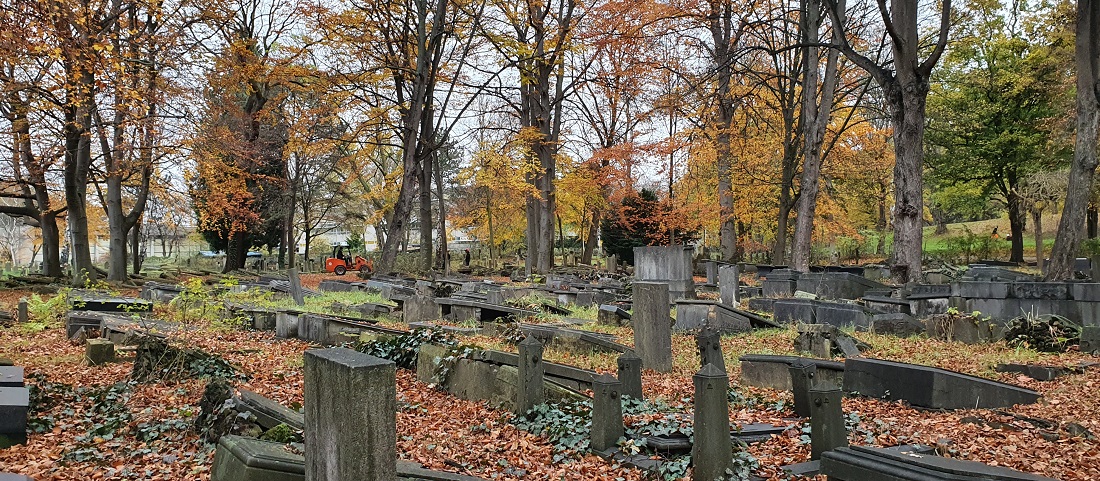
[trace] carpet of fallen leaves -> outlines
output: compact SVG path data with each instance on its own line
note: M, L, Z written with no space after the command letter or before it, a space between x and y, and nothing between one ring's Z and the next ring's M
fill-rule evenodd
M874 346L868 356L931 365L1024 386L1044 394L1041 403L1002 410L928 411L868 398L845 398L845 413L857 413L859 421L850 434L850 443L885 446L909 443L933 444L944 455L999 465L1069 481L1100 480L1100 441L1072 435L1071 423L1100 434L1100 366L1044 383L1013 374L994 373L992 367L999 362L1025 362L1070 366L1097 359L1074 352L1052 355L995 344L972 346L920 338L898 339L857 332L859 338ZM611 464L594 456L575 456L567 463L552 463L552 446L544 439L519 430L509 423L510 413L488 408L485 403L460 400L417 381L412 372L398 371L398 446L400 457L435 469L503 480L535 479L582 480L645 479L644 473ZM196 409L204 386L201 380L137 385L124 403L132 415L131 423L112 439L92 439L92 447L108 454L104 461L63 461L64 454L89 442L80 438L89 427L81 423L91 406L56 406L49 414L58 420L51 431L30 435L28 444L0 451L0 470L26 474L37 480L119 479L208 479L213 449L188 428L169 429L152 442L141 442L134 434L142 424L184 418ZM271 333L238 330L202 324L173 334L178 343L221 355L250 377L239 385L291 406L302 403L302 351L316 346L300 341L276 339ZM83 347L71 345L57 328L31 334L14 327L0 330L0 355L26 367L28 377L39 376L50 382L87 386L105 386L128 379L133 360L123 353L118 362L97 368L83 365ZM744 396L758 400L758 404L731 408L731 420L736 424L763 422L793 426L786 433L748 448L763 466L755 474L773 480L787 479L778 466L809 460L810 449L802 439L801 424L790 409L790 394L771 390L739 387ZM692 393L691 377L698 368L693 337L674 335L674 370L669 373L644 373L645 395L690 410ZM741 372L737 358L746 353L792 353L793 330L769 330L723 338L722 343L731 381L735 384ZM615 354L575 354L550 346L545 358L604 372L615 372ZM499 340L476 335L463 341L500 349L511 347ZM15 299L28 293L6 291L0 298L0 308L12 310ZM633 344L630 328L602 329L618 335L621 343ZM324 275L305 275L302 284L314 289Z

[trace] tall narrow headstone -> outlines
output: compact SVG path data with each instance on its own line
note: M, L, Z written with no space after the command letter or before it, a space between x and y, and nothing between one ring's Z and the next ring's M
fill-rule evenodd
M803 418L811 416L811 404L810 391L813 387L813 381L816 374L816 364L803 361L801 358L789 367L789 371L792 383L792 389L794 400L794 407L796 415Z
M304 353L304 367L305 481L392 481L396 479L396 390L394 362L343 348L308 350Z
M712 364L707 364L693 376L695 393L694 430L694 442L692 447L693 481L712 481L724 476L731 460L732 448L727 393L729 385L727 373Z
M296 304L300 306L305 304L303 291L297 268L292 268L287 271L290 284L292 297Z
M633 287L633 309L634 345L638 355L642 360L643 367L660 372L668 372L672 370L670 309L669 298L669 288L667 284L654 282L634 282Z
M545 394L543 381L544 373L544 366L542 362L543 344L534 336L529 335L518 345L519 353L518 369L519 385L517 389L516 412L517 416L521 416L535 406L544 402Z
M700 359L700 366L704 366L708 364L713 364L721 370L725 372L725 365L720 342L721 338L720 333L712 330L708 327L704 327L696 336L696 340L697 348Z
M592 383L593 397L592 422L590 444L593 450L600 452L616 447L619 438L624 437L624 429L621 400L622 382L607 374L602 374L594 378Z
M26 298L20 298L18 305L18 312L17 314L19 323L26 323L29 321L28 302Z
M735 306L739 305L739 275L738 266L724 264L719 266L718 271L718 281L721 303L728 306Z
M706 270L707 284L714 285L718 284L719 280L718 270L719 266L717 262L710 260L705 261L706 265Z
M617 378L622 384L621 394L638 400L643 399L642 388L642 380L641 376L642 360L632 351L628 350L617 358Z
M833 388L826 390L810 390L811 406L811 460L820 459L822 453L841 447L848 447L846 426L841 403L843 394L841 390Z

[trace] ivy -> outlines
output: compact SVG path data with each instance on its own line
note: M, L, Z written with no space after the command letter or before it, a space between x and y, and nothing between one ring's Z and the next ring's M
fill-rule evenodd
M415 369L420 346L427 343L450 347L457 345L453 336L441 330L423 328L414 330L408 334L394 336L366 342L358 342L352 345L353 349L373 356L394 361L398 367L409 369Z

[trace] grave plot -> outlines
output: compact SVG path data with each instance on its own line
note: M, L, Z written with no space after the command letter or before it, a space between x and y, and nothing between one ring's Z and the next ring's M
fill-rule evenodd
M234 381L241 402L256 413L264 433L284 422L293 432L310 404L309 375L301 354L330 339L281 338L251 317L257 312L293 312L299 327L311 325L314 316L361 329L349 345L373 355L393 357L395 473L429 475L414 469L443 471L485 479L647 479L649 469L659 469L666 480L731 468L766 479L783 479L783 467L808 461L822 450L846 445L882 447L913 443L927 445L950 458L999 465L1059 479L1096 479L1097 427L1097 369L1083 365L1090 357L1076 352L1051 354L994 343L971 346L918 337L904 338L861 332L849 334L870 347L863 356L925 365L1019 385L1043 395L1042 404L944 412L920 410L903 403L868 397L847 397L829 402L842 422L819 426L828 416L799 417L798 396L783 389L747 387L741 381L744 355L763 352L795 357L796 328L765 329L715 336L669 330L666 343L659 321L671 328L668 310L636 303L630 325L600 325L595 307L583 326L557 325L578 312L530 323L528 332L485 329L466 337L452 338L433 354L420 347L423 341L442 342L438 334L414 336L398 310L361 318L334 310L335 297L316 304L308 297L304 306L276 298L252 300L253 307L222 310L226 296L218 294L215 317L199 316L199 305L157 305L154 317L194 327L172 332L172 342L215 355L242 375ZM29 417L67 423L65 429L29 433L27 445L0 451L0 464L39 479L82 479L87 469L149 469L167 479L208 479L216 462L213 447L202 443L192 427L207 383L195 378L114 387L131 376L134 352L121 349L116 361L94 366L83 363L86 348L69 344L60 326L33 333L11 328L0 331L0 354L26 367L29 384L95 386L94 399L115 399L109 412L127 413L129 421L98 443L77 440L105 414L75 402L79 419L65 419L59 404ZM637 347L635 326L646 322L641 340L660 351L650 360L663 370L639 369L644 359L616 352L581 352L552 344L534 346L539 329L585 330L615 337L622 346ZM486 379L475 365L488 365L512 404L462 399L439 389L451 375ZM1017 372L995 372L998 362L1069 368L1051 381L1038 381ZM539 400L554 400L552 382L571 394L564 402L540 405ZM155 431L165 439L143 442L140 433ZM439 357L439 365L421 368L420 359ZM517 406L535 407L520 418ZM689 467L686 454L701 463ZM354 389L331 397L354 396ZM359 296L361 291L330 294ZM684 443L690 431L696 442ZM713 453L739 453L728 458ZM231 322L247 315L249 322ZM63 398L65 388L53 387ZM239 296L230 303L246 304Z

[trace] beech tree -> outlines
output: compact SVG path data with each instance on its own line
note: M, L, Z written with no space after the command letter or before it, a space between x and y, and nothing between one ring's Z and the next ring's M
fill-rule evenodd
M1076 136L1073 161L1070 167L1064 205L1046 276L1046 280L1064 280L1073 278L1073 267L1084 233L1085 217L1097 164L1097 136L1100 131L1100 0L1078 0L1077 9L1075 49L1075 57L1077 80L1076 102L1077 106Z
M856 51L844 34L835 36L840 41L832 45L854 63L869 73L883 91L894 129L895 166L894 171L895 196L893 217L894 249L892 257L893 273L902 282L917 280L921 277L923 225L923 158L926 99L930 88L931 73L946 48L950 26L951 0L942 0L935 43L925 55L921 36L918 31L919 7L918 2L906 0L883 0L878 0L879 11L892 49L892 62L884 65ZM837 0L826 0L835 29L843 33L845 11Z

